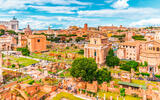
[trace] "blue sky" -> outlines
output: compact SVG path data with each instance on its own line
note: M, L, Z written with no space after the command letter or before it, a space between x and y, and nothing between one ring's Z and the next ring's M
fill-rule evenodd
M117 25L121 25L129 27L152 26L150 25L160 26L160 9L159 5L160 1L158 0L0 0L0 19L3 20L9 20L14 16L16 16L20 22L20 28L23 28L27 26L27 24L30 24L32 29L45 29L49 26L50 26L55 29L63 28L61 29L63 29L68 27L72 25L77 25L75 26L83 27L83 24L87 22L90 27L96 26Z

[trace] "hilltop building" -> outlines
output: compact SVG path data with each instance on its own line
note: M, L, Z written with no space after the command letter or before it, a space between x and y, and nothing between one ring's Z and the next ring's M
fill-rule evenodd
M3 24L3 28L5 25L6 29L8 30L12 30L17 31L19 30L19 20L18 22L17 18L13 17L13 19L9 21L0 21L0 25L2 26ZM5 29L5 28L4 28L4 29Z
M26 35L32 35L32 31L30 27L30 25L28 25L27 28L24 29L25 36Z
M49 27L48 26L48 30L35 30L34 29L33 34L35 33L39 34L43 33L46 34L54 34L54 30L53 30Z

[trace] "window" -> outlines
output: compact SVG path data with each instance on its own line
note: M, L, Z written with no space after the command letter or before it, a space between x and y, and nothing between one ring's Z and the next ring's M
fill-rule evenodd
M159 47L157 47L157 51L159 51Z
M153 47L153 51L155 51L155 47Z
M38 39L37 42L40 42L40 39Z
M94 41L95 43L96 45L96 40Z
M96 56L96 52L94 52L94 56Z

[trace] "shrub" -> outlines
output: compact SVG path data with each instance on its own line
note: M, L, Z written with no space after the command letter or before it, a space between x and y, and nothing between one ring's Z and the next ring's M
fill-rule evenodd
M160 79L160 75L155 75L155 77Z
M17 51L21 51L23 56L29 56L30 54L30 52L28 48L17 48Z
M27 83L31 85L34 83L34 80L31 80Z
M121 96L125 96L125 88L121 88L120 90L120 94Z
M150 76L150 74L148 73L141 73L142 76Z
M84 54L84 50L80 49L82 50L78 51L78 54L82 54L83 55Z
M15 64L12 64L12 68L15 68Z
M145 37L141 35L139 36L133 36L131 37L135 40L140 40L145 41L147 40L143 38Z
M77 49L79 47L75 46L74 48Z
M66 49L69 49L69 47L66 47Z
M87 37L87 35L83 35L82 37Z

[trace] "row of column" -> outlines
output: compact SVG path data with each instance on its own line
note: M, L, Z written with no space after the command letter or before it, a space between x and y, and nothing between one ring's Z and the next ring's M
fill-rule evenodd
M104 63L104 50L100 48L95 48L97 49L93 48L85 48L84 52L84 56L88 58L90 57L95 58L96 62L96 63L100 64ZM96 51L96 55L95 57L95 53Z

